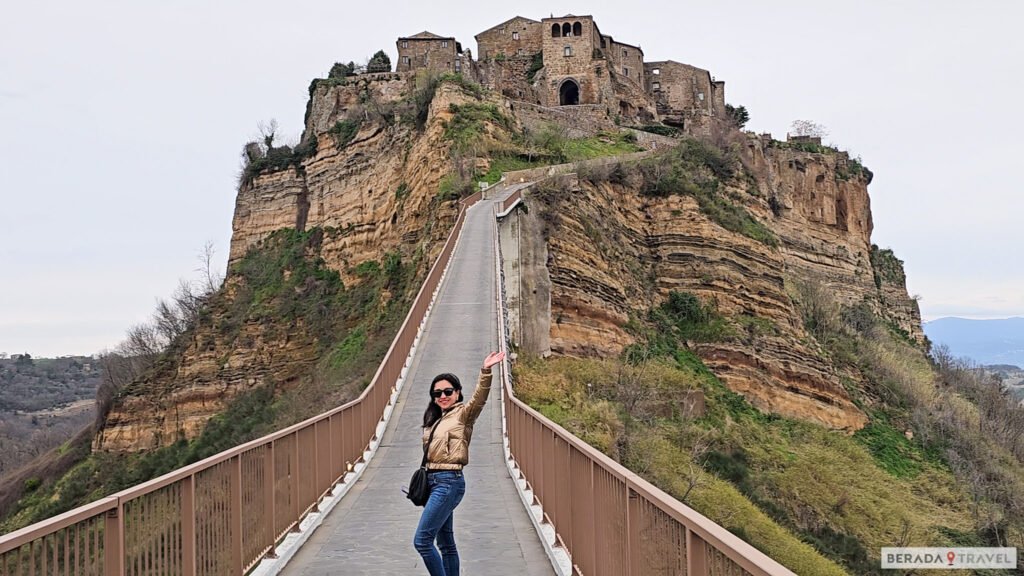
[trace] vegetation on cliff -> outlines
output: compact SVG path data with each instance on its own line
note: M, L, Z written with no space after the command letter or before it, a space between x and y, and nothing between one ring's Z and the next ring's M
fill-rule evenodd
M866 306L840 307L819 288L803 285L796 296L809 331L844 372L855 399L871 416L870 424L850 437L814 424L760 412L720 383L685 343L737 337L736 320L720 316L691 294L673 291L661 306L634 317L630 327L638 340L617 359L529 358L516 365L516 389L521 398L567 429L800 574L877 573L880 546L1021 546L1024 511L1024 414L999 388L940 352L929 359L917 345ZM704 397L705 411L692 410L694 392Z
M728 185L736 186L739 177L749 178L741 166L738 155L733 151L720 149L697 139L685 138L675 147L637 161L581 167L580 176L593 183L610 182L638 190L641 195L660 198L676 195L687 195L696 199L702 213L727 230L738 233L773 247L778 246L778 240L766 226L752 216L741 200L726 190Z

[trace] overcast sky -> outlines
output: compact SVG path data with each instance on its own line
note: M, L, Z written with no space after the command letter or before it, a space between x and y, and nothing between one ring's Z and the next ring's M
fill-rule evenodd
M1019 220L1024 210L1022 76L1024 8L1012 1L882 1L552 2L487 3L483 2L112 1L12 2L4 6L0 31L0 352L45 356L94 353L117 344L127 328L148 318L158 298L168 297L181 278L195 278L204 243L214 243L219 268L225 267L241 147L257 133L257 122L277 119L286 138L299 137L310 79L324 76L335 61L363 61L381 47L396 60L395 38L425 30L455 37L476 54L475 34L516 15L537 19L571 13L593 15L604 33L642 47L647 60L673 59L707 69L726 84L726 102L746 106L752 116L748 128L783 137L794 119L809 119L827 126L832 143L859 156L876 175L870 187L875 226L874 241L905 259L910 293L920 295L924 316L1004 317L1024 314L1024 271Z

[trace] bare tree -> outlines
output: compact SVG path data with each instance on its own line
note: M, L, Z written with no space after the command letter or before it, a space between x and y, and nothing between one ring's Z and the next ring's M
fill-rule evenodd
M196 270L202 275L202 284L201 291L207 294L211 294L220 288L224 280L224 275L214 269L214 263L216 251L213 241L207 241L199 255L200 265Z
M713 430L708 429L703 431L699 437L695 440L690 450L690 460L684 473L684 478L687 484L687 487L679 499L681 503L686 503L688 497L693 490L703 484L704 473L703 468L706 457L713 444Z
M279 128L278 123L276 119L272 119L267 122L259 122L257 126L264 146L267 151L273 148L273 143Z
M826 138L829 134L827 129L824 125L808 120L794 120L791 125L791 136Z

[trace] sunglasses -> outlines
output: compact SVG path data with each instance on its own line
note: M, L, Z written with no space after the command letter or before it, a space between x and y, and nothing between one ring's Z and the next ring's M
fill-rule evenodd
M431 396L436 399L441 397L442 395L447 396L452 396L455 392L454 388L449 387L449 388L440 389L436 389L431 391Z

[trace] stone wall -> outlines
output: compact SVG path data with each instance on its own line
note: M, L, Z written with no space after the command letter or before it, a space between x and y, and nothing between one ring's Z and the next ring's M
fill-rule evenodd
M725 82L712 80L712 90L713 96L712 100L713 108L712 112L714 116L724 117L725 113Z
M396 72L407 72L422 69L428 69L440 71L454 71L458 57L455 38L422 38L410 37L408 38L401 38L396 42L398 49L398 62L396 66Z
M617 130L617 126L610 120L603 106L591 105L553 107L546 107L523 102L510 102L510 108L525 129L532 131L539 131L547 124L556 124L565 128L567 138L584 138L592 136L602 131Z
M532 214L527 210L517 209L498 221L502 265L505 279L505 294L509 315L510 340L523 352L545 357L550 354L551 301L550 297L551 285L546 264L548 256L547 247L543 232L544 223L536 214Z
M528 56L541 52L543 48L543 34L544 27L541 22L517 16L511 20L482 32L475 37L478 45L478 57L480 61L503 57Z
M533 63L533 54L526 56L484 60L479 61L475 68L475 79L481 84L511 99L537 103L541 101L540 97L533 85L527 78L528 73Z

